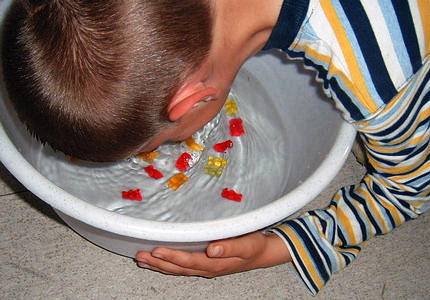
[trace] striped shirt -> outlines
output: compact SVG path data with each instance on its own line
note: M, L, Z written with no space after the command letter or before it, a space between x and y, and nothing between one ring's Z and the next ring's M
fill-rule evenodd
M355 126L366 150L366 174L359 184L343 188L336 193L326 209L311 211L296 219L289 220L270 229L284 240L291 254L295 268L311 292L315 294L324 286L334 272L341 270L356 258L361 249L361 244L374 236L384 234L429 209L430 204L430 0L284 0L279 19L265 48L279 48L286 52L290 58L303 60L305 65L317 70L317 80L321 81L325 92L332 99L344 118Z

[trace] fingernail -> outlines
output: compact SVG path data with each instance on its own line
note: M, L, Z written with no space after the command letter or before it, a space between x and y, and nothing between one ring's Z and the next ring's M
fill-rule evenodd
M222 246L216 246L212 248L211 247L210 254L212 257L216 257L221 256L221 255L223 251L223 250Z
M163 259L163 255L157 252L153 253L152 252L152 256L160 259Z
M142 268L149 269L152 267L150 266L149 265L145 263L140 263L139 261L138 266Z
M139 263L143 264L147 264L148 262L146 259L142 258L138 258L137 261L138 265Z

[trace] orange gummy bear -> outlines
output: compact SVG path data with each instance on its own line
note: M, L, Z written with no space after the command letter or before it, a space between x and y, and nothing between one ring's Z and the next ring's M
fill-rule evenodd
M169 179L167 183L168 187L173 190L177 190L180 187L186 182L188 181L188 177L183 173L180 173L176 174Z
M195 151L202 151L204 150L204 146L200 145L201 144L196 143L193 137L189 137L189 138L185 140L185 142L189 149Z
M153 152L144 152L137 154L137 157L149 163L152 163L155 159L159 157L160 154L156 151L151 151Z

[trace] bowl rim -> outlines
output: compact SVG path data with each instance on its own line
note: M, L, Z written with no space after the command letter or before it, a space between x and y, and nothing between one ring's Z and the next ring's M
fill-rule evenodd
M331 181L342 167L352 147L356 134L355 128L350 124L342 120L335 142L325 158L314 172L301 184L282 197L264 206L243 214L215 220L195 222L185 222L181 223L154 221L146 220L116 213L88 203L70 194L54 184L36 170L22 155L11 141L2 124L0 122L0 160L12 174L19 181L32 193L54 208L71 217L99 229L125 236L140 239L167 242L201 242L229 238L265 228L284 219L298 210L314 199Z
M342 167L352 147L356 134L355 127L341 119L341 124L334 143L327 155L318 167L306 180L287 194L269 204L246 213L240 215L209 221L176 223L172 222L150 221L116 213L88 203L72 195L54 184L36 170L21 154L10 139L0 121L0 160L13 176L31 192L52 207L73 218L96 228L124 236L140 239L164 242L203 242L227 238L244 234L265 228L282 220L297 211L315 198L331 181ZM9 6L11 1L0 2L0 13L4 13L3 8Z

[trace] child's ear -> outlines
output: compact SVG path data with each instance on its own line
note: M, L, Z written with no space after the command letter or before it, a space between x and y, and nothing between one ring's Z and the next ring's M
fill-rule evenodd
M191 85L189 85L184 88L179 90L173 98L169 104L167 109L169 118L172 121L176 121L186 114L196 104L201 101L204 101L215 97L218 91L214 88L205 86L202 82Z

